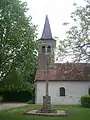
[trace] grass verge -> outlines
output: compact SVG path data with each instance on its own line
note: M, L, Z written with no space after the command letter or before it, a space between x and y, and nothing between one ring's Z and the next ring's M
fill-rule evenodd
M63 106L55 106L56 109L63 109L67 110L69 114L67 115L69 116L61 117L52 117L38 116L32 116L24 115L23 113L28 110L37 109L41 108L39 107L41 106L37 105L29 104L31 105L27 105L22 107L14 108L6 110L0 110L0 116L1 116L6 120L18 120L16 119L21 120L83 120L87 119L85 120L90 120L90 109L88 108L84 108L80 106L74 106L76 105L72 106L65 106L67 105ZM2 120L1 118L0 120Z

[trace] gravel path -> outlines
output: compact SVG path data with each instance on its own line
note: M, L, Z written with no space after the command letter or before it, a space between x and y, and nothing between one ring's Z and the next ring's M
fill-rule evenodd
M22 103L0 103L0 110L13 108L19 107L27 105L28 104Z

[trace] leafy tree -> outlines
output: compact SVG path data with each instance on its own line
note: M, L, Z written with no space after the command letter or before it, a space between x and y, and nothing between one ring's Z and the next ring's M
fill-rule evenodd
M26 14L27 10L27 5L25 2L21 2L18 0L0 0L0 81L3 81L7 76L10 73L10 69L11 71L13 67L18 75L20 80L26 80L26 78L32 74L34 74L33 73L35 69L37 55L36 54L37 47L36 38L36 27L32 22L31 16L27 17Z
M25 81L21 79L20 78L17 73L15 69L15 67L14 67L10 70L9 74L4 78L6 79L3 79L2 83L1 81L0 92L3 91L11 91L9 92L13 91L11 92L16 91L18 91L16 92L21 91L30 91L32 94L32 84L28 83Z
M59 55L63 57L65 57L69 55L69 56L71 55L75 63L76 62L84 61L86 62L90 61L90 1L86 0L85 3L86 1L86 5L82 7L83 6L79 6L79 8L75 3L74 5L76 6L76 10L72 13L71 14L71 18L72 18L74 22L74 26L73 26L69 29L70 30L66 32L67 37L63 40L60 41L59 50ZM67 24L63 23L65 24L63 25L69 25Z

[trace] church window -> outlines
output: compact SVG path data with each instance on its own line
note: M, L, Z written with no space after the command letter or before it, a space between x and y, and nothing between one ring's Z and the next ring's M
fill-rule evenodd
M50 53L51 51L51 46L48 46L47 49L47 53Z
M60 89L60 96L65 96L65 89L66 88L62 87Z
M45 46L42 46L42 53L45 53Z

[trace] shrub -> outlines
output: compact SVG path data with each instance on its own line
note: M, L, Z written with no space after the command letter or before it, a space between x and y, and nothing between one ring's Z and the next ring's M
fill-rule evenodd
M88 92L89 94L90 96L90 87Z
M81 103L83 107L85 107L90 108L90 95L86 96L81 96Z
M2 102L3 98L3 96L0 96L0 102Z
M3 96L3 101L1 102L26 102L33 99L31 98L33 97L31 93L28 91L17 91L19 92L15 91L4 91L1 93Z

